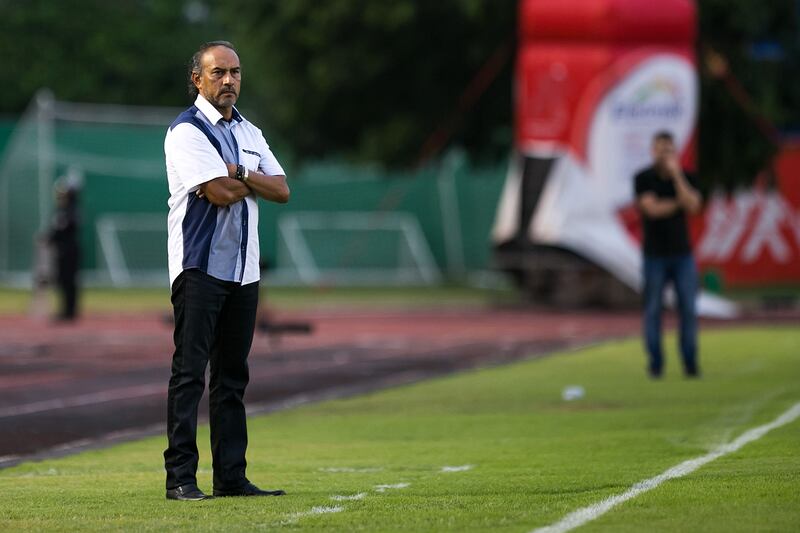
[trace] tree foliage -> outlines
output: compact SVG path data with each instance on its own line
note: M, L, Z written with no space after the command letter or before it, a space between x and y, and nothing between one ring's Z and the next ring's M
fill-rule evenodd
M269 0L257 4L244 0L232 0L227 3L228 23L246 66L248 103L256 104L265 119L305 157L318 158L339 154L352 159L381 161L396 165L412 164L427 136L448 119L471 78L498 46L514 35L516 0L439 0L432 2L417 0L395 0L387 3L368 0L338 0L333 2ZM461 126L457 140L478 154L507 153L510 141L511 105L511 61Z
M0 106L0 114L21 113L39 87L49 86L61 100L159 105L184 105L187 59L200 43L213 39L229 39L238 46L243 63L244 79L241 103L278 142L301 159L338 158L405 166L414 164L426 139L442 125L454 125L452 141L466 147L473 157L497 158L507 155L512 139L512 66L509 60L477 104L455 121L450 121L470 80L493 53L515 36L517 0L392 0L337 0L326 2L307 0L128 0L120 3L101 0L0 0L0 44L9 78ZM756 126L753 116L760 113L782 129L800 123L798 7L796 0L699 0L701 53L706 45L723 54L745 91L753 97L749 110L743 110L724 81L702 69L699 157L703 177L730 186L750 180L768 162L775 149ZM753 43L774 44L781 57L757 57Z
M800 123L800 73L797 68L800 61L800 42L798 36L799 4L793 0L775 0L765 3L748 0L700 0L700 37L699 58L703 63L711 49L727 59L729 76L715 76L705 65L701 70L701 89L699 155L700 171L706 181L732 189L741 184L746 184L768 167L778 148L763 129L766 124L785 130ZM772 54L758 53L758 47L772 49ZM743 99L741 94L737 97L737 85L747 96Z
M152 105L182 105L186 102L185 91L178 90L185 85L187 62L192 52L200 43L221 32L221 26L211 18L193 21L192 12L186 8L192 5L181 0L140 0L132 1L82 0L0 0L0 48L3 52L4 69L12 76L6 80L6 87L11 86L0 100L0 113L19 112L25 108L37 90L43 86L52 89L57 98L71 101Z

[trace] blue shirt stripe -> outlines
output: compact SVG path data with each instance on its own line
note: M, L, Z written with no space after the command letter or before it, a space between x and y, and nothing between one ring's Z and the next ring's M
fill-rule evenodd
M217 207L206 200L198 197L194 193L190 193L186 212L182 223L183 239L183 269L198 268L207 273L212 239L217 225Z
M183 268L198 268L218 279L241 282L243 278L246 263L248 236L248 209L245 201L241 201L226 207L218 208L203 198L199 198L193 193L189 193L188 204L183 224L183 241L184 247ZM198 128L208 139L225 162L239 164L239 152L238 143L231 129L243 120L236 109L231 123L220 120L213 125L195 104L178 116L169 129L183 123L189 123Z

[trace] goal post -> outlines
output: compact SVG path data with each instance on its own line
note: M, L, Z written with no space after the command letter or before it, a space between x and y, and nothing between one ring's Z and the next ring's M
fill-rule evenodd
M176 108L64 102L55 99L49 90L40 90L16 125L0 159L0 282L15 286L31 286L37 238L51 226L53 213L54 185L59 177L74 174L84 178L80 196L81 240L83 250L82 279L88 283L150 283L154 273L149 268L139 272L133 257L149 257L145 254L132 253L125 248L141 249L136 240L127 237L132 230L125 225L128 216L140 217L164 208L166 187L163 148L164 132L182 109ZM166 254L164 246L156 251L161 255L159 285L166 279ZM142 243L152 244L151 229L142 229ZM166 214L160 214L161 230L166 234ZM143 228L154 228L153 218Z
M163 285L165 281L164 258L167 252L166 242L167 238L167 230L165 216L160 213L134 213L130 214L110 214L99 217L95 223L98 246L98 265L104 265L112 286L123 287L146 285Z
M176 108L64 102L55 99L47 90L39 93L16 125L0 157L0 284L32 287L37 237L52 224L55 182L61 177L80 176L83 186L79 196L81 263L81 279L85 285L139 286L163 286L168 280L166 240L168 191L163 146L164 132L181 110ZM462 276L467 269L467 244L462 237L463 216L458 204L463 192L455 179L456 165L447 165L439 177L429 172L415 173L402 180L387 180L385 174L372 169L355 172L311 165L294 177L293 190L298 199L279 211L264 210L261 252L275 267L266 273L270 284L429 285L441 282L444 268L449 275ZM346 183L351 193L345 202L334 206L318 200ZM392 210L374 201L391 193Z
M441 274L416 216L409 212L318 211L289 212L278 218L278 244L275 270L271 275L272 282L284 284L299 283L311 285L322 284L363 285L431 285L441 281Z

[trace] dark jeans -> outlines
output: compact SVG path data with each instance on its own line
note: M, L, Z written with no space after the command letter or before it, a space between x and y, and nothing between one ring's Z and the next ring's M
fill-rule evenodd
M677 298L676 305L680 320L679 336L681 353L685 372L689 374L697 374L697 318L695 304L697 289L697 272L692 254L673 256L644 256L644 330L646 347L649 355L649 369L652 374L659 376L663 368L663 355L661 337L661 320L664 288L669 282L673 284Z
M168 414L167 423L168 447L164 452L167 489L196 482L198 455L196 440L198 406L204 391L206 366L210 361L209 409L214 488L220 490L236 489L247 483L245 454L247 446L246 418L243 397L249 378L247 359L253 337L258 297L258 282L245 285L218 280L198 270L185 270L174 282L172 290L175 323L174 338L175 347L168 393Z
M56 264L57 270L57 274L56 281L61 295L60 308L58 316L59 319L71 320L77 318L78 287L79 249L75 246L60 245L57 250L57 260Z

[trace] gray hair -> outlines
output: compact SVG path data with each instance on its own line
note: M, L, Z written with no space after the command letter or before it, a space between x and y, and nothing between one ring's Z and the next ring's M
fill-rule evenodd
M220 46L228 48L233 51L237 52L234 46L231 42L223 40L216 40L204 43L192 56L188 68L188 91L189 95L192 100L196 99L198 93L198 89L194 84L192 78L192 73L201 73L201 59L206 50L215 47Z

